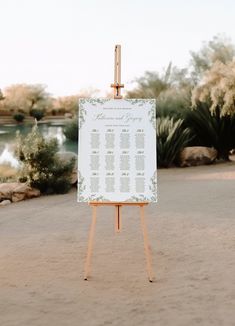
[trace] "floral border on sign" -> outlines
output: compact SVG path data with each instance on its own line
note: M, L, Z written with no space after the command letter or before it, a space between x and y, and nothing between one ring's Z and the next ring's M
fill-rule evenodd
M80 130L85 121L85 117L87 113L85 108L83 107L82 102L79 108L79 113L78 118L79 124L79 128Z
M78 197L77 197L79 202L100 201L98 202L106 201L110 201L110 200L101 195L97 196L98 195L91 195L87 197L85 197L82 195L83 193L86 189L85 181L84 178L81 173L79 169L78 171Z
M132 105L138 104L138 106L141 106L139 107L146 105L144 104L148 103L152 105L155 104L155 99L123 99L128 102Z
M150 120L150 122L155 130L156 130L156 110L155 106L152 106L150 111L148 113Z
M80 102L82 104L88 103L93 105L94 107L97 103L100 104L104 104L108 101L110 101L110 99L102 98L89 98L85 99L81 99Z
M86 201L90 201L105 202L110 202L110 200L101 195L100 196L92 195L88 197L87 196Z
M153 175L151 179L150 178L151 184L149 187L149 188L153 195L151 197L151 201L153 202L157 202L157 170L156 170Z
M132 105L134 105L138 104L139 107L143 107L145 104L149 104L151 105L151 109L148 112L149 120L155 130L156 130L156 100L154 99L124 99L127 101Z
M150 198L146 196L142 195L137 195L139 196L134 195L132 196L128 199L123 202L149 202L150 200Z
M85 202L85 197L82 196L82 193L85 191L86 187L84 180L84 178L81 173L79 169L78 172L78 181L77 185L78 189L77 187L78 195L78 200L83 202L84 200Z

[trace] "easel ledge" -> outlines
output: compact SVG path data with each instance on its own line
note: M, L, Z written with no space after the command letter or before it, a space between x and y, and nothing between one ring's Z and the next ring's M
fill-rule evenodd
M115 232L119 233L120 231L121 233L122 222L121 207L126 206L139 206L140 208L145 206L149 204L149 202L125 202L107 201L100 202L98 201L92 201L88 202L88 205L93 206L111 206L115 207Z
M100 202L98 201L91 201L87 203L89 204L87 205L93 206L91 205L96 206L144 206L149 204L149 202L123 202L107 201Z
M121 208L124 206L139 206L141 210L141 208L149 204L149 202L125 202L107 201L101 201L103 202L97 201L91 201L87 203L89 204L87 205L95 207L100 206L111 206L115 207L115 232L117 233L121 232L122 224L122 219Z

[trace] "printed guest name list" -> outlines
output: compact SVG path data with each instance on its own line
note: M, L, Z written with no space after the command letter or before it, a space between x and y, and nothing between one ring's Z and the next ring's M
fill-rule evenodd
M112 201L123 202L127 201L131 202L146 201L157 202L156 157L156 139L155 100L119 100L97 99L81 99L79 105L79 155L78 174L79 178L78 183L78 201Z

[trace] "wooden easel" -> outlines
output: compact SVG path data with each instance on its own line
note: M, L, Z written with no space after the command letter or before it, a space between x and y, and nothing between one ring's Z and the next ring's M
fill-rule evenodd
M147 228L145 220L144 208L149 202L100 202L92 201L88 203L92 208L92 221L89 234L87 254L85 264L84 280L88 280L90 269L92 252L96 221L97 219L97 207L102 206L114 206L115 210L115 232L118 233L120 232L122 227L121 210L122 206L139 206L140 210L141 225L143 234L144 245L148 278L151 283L153 281L153 277L152 260L149 242L148 237ZM124 86L121 82L121 46L116 44L115 49L114 76L114 83L110 85L114 90L114 99L122 99L121 90Z

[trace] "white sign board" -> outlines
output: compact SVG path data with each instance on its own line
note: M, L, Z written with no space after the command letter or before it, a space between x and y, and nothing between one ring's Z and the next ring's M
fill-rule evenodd
M139 202L143 201L152 202L157 202L156 157L156 105L155 100L131 99L80 99L79 106L79 143L78 166L78 202L94 201L133 202Z

